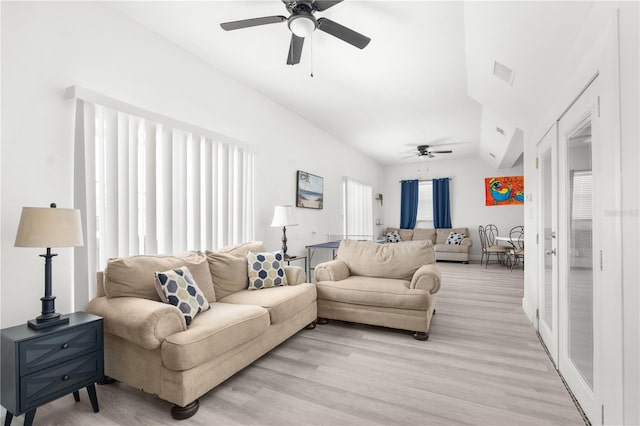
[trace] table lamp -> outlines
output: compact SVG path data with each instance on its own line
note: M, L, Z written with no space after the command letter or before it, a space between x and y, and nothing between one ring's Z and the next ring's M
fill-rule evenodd
M282 226L283 233L282 242L282 248L283 258L286 260L290 257L286 254L287 248L286 226L294 226L298 225L293 213L293 207L290 205L281 205L279 206L275 206L274 211L271 227L278 227Z
M58 255L51 252L51 247L70 247L83 245L83 238L80 211L75 209L58 209L53 202L49 208L23 207L14 247L35 247L46 248L46 254L40 254L45 260L45 286L44 295L41 299L42 307L41 315L27 322L29 327L36 330L62 324L68 323L68 317L61 317L55 310L55 298L52 294L52 258Z

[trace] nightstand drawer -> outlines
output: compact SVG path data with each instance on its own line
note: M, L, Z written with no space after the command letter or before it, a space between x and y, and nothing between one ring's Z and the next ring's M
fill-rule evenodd
M26 375L45 367L58 364L67 360L95 351L101 347L102 343L102 321L95 321L77 327L64 329L36 339L26 340L20 343L19 355L20 357L21 375Z
M20 411L24 412L66 395L77 389L90 385L101 378L103 374L103 351L98 351L54 366L22 377L20 381Z

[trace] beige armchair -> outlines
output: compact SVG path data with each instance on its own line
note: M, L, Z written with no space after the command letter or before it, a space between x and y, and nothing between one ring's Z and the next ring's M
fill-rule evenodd
M364 241L342 240L335 259L318 265L315 269L319 323L323 323L330 319L362 323L412 331L413 337L419 340L426 340L435 306L436 295L441 286L441 275L439 269L435 264L435 254L430 240L383 244Z

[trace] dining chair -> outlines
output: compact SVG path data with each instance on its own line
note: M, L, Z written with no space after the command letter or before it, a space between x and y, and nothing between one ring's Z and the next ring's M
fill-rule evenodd
M510 242L513 247L511 255L513 258L510 264L510 269L512 270L514 265L519 263L518 262L521 258L524 267L524 257L525 253L524 246L524 226L515 226L510 230L509 235Z
M508 252L508 248L504 246L499 245L496 240L496 236L498 236L498 229L496 225L492 224L485 225L484 231L486 248L487 259L485 265L487 268L489 261L491 253L496 255L497 263L504 264L505 257Z
M484 226L480 225L479 225L478 229L481 246L481 264L482 266L485 255L487 255L487 251L486 249L487 247Z

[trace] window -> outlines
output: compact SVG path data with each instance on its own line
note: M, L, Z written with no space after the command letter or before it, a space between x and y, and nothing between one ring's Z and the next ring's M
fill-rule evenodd
M87 235L94 235L93 241L88 237L88 271L103 270L109 257L143 254L172 254L192 250L206 250L253 239L253 153L244 148L219 139L211 132L186 125L182 128L179 122L149 113L151 119L143 114L132 114L78 99L76 134L76 170L81 170L83 175L76 179L76 203L87 220ZM79 138L78 127L82 127L82 134ZM80 156L78 149L85 151Z
M352 239L373 239L373 192L371 187L353 180L349 178L345 178L343 182L344 206L344 237Z
M432 181L421 181L419 184L419 194L417 216L417 220L418 224L421 222L433 222L433 202Z

